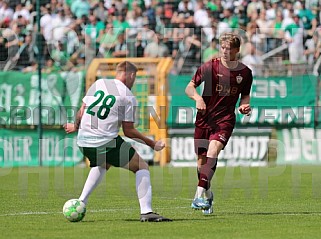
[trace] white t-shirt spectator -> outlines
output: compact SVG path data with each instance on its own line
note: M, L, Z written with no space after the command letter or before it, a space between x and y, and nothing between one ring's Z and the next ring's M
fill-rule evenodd
M23 9L19 11L15 11L13 15L13 20L19 19L17 18L20 16L22 16L25 20L29 21L30 19L30 13L27 9L23 8Z
M46 41L50 41L54 38L52 38L52 34L53 24L52 26L53 21L51 20L53 20L52 16L48 13L46 14L40 18L40 25L43 30L43 34Z

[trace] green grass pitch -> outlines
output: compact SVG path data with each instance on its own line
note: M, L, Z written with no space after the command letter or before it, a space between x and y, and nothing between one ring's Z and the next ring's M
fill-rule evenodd
M203 216L201 211L194 211L190 208L191 200L194 195L197 182L195 168L177 168L167 167L163 168L155 166L150 168L153 188L153 207L155 211L174 220L173 222L159 223L140 223L139 218L139 206L135 191L135 178L133 174L121 169L111 168L102 182L90 197L85 218L82 222L74 223L69 222L62 216L62 208L66 200L79 196L89 170L88 168L46 168L42 167L28 168L0 168L0 218L1 238L107 238L222 238L226 239L233 238L260 239L269 238L320 238L321 216L321 166L286 166L251 168L245 167L218 168L217 172L212 183L215 193L215 211L213 215Z

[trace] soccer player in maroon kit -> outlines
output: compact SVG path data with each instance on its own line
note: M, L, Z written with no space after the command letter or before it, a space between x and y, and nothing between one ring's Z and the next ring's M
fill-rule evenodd
M213 213L213 194L210 188L210 183L216 169L218 156L220 152L226 145L234 129L236 119L235 112L235 108L240 95L241 96L238 109L240 113L249 115L251 111L250 102L250 91L253 79L251 70L245 65L238 61L238 57L241 43L240 37L233 33L224 33L220 38L220 57L211 60L201 65L187 86L185 92L192 99L196 101L197 116L196 116L194 137L195 151L197 155L198 185L195 196L191 206L194 209L202 209L204 214L208 214ZM204 81L204 90L201 97L197 92L196 88Z

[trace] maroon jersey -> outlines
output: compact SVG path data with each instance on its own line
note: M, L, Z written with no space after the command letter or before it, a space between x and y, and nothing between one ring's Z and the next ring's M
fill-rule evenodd
M219 57L207 62L200 66L191 81L198 87L204 81L204 89L202 97L206 105L206 112L204 115L198 111L195 123L195 125L200 128L216 128L221 123L226 122L235 125L235 107L240 95L249 95L253 79L251 70L241 62L239 62L237 67L233 69L229 69L222 64Z

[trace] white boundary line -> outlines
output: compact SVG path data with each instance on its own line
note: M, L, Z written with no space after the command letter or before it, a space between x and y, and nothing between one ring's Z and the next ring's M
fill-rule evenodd
M62 210L61 212L35 212L29 211L31 212L20 212L14 213L0 214L0 217L13 216L21 216L38 215L47 215L62 214ZM93 210L89 210L86 212L93 213L112 212L123 211L139 211L139 209L135 209L127 209L126 210L122 209L109 209ZM191 208L187 206L185 207L181 207L161 208L157 208L158 210L175 209L182 209Z

